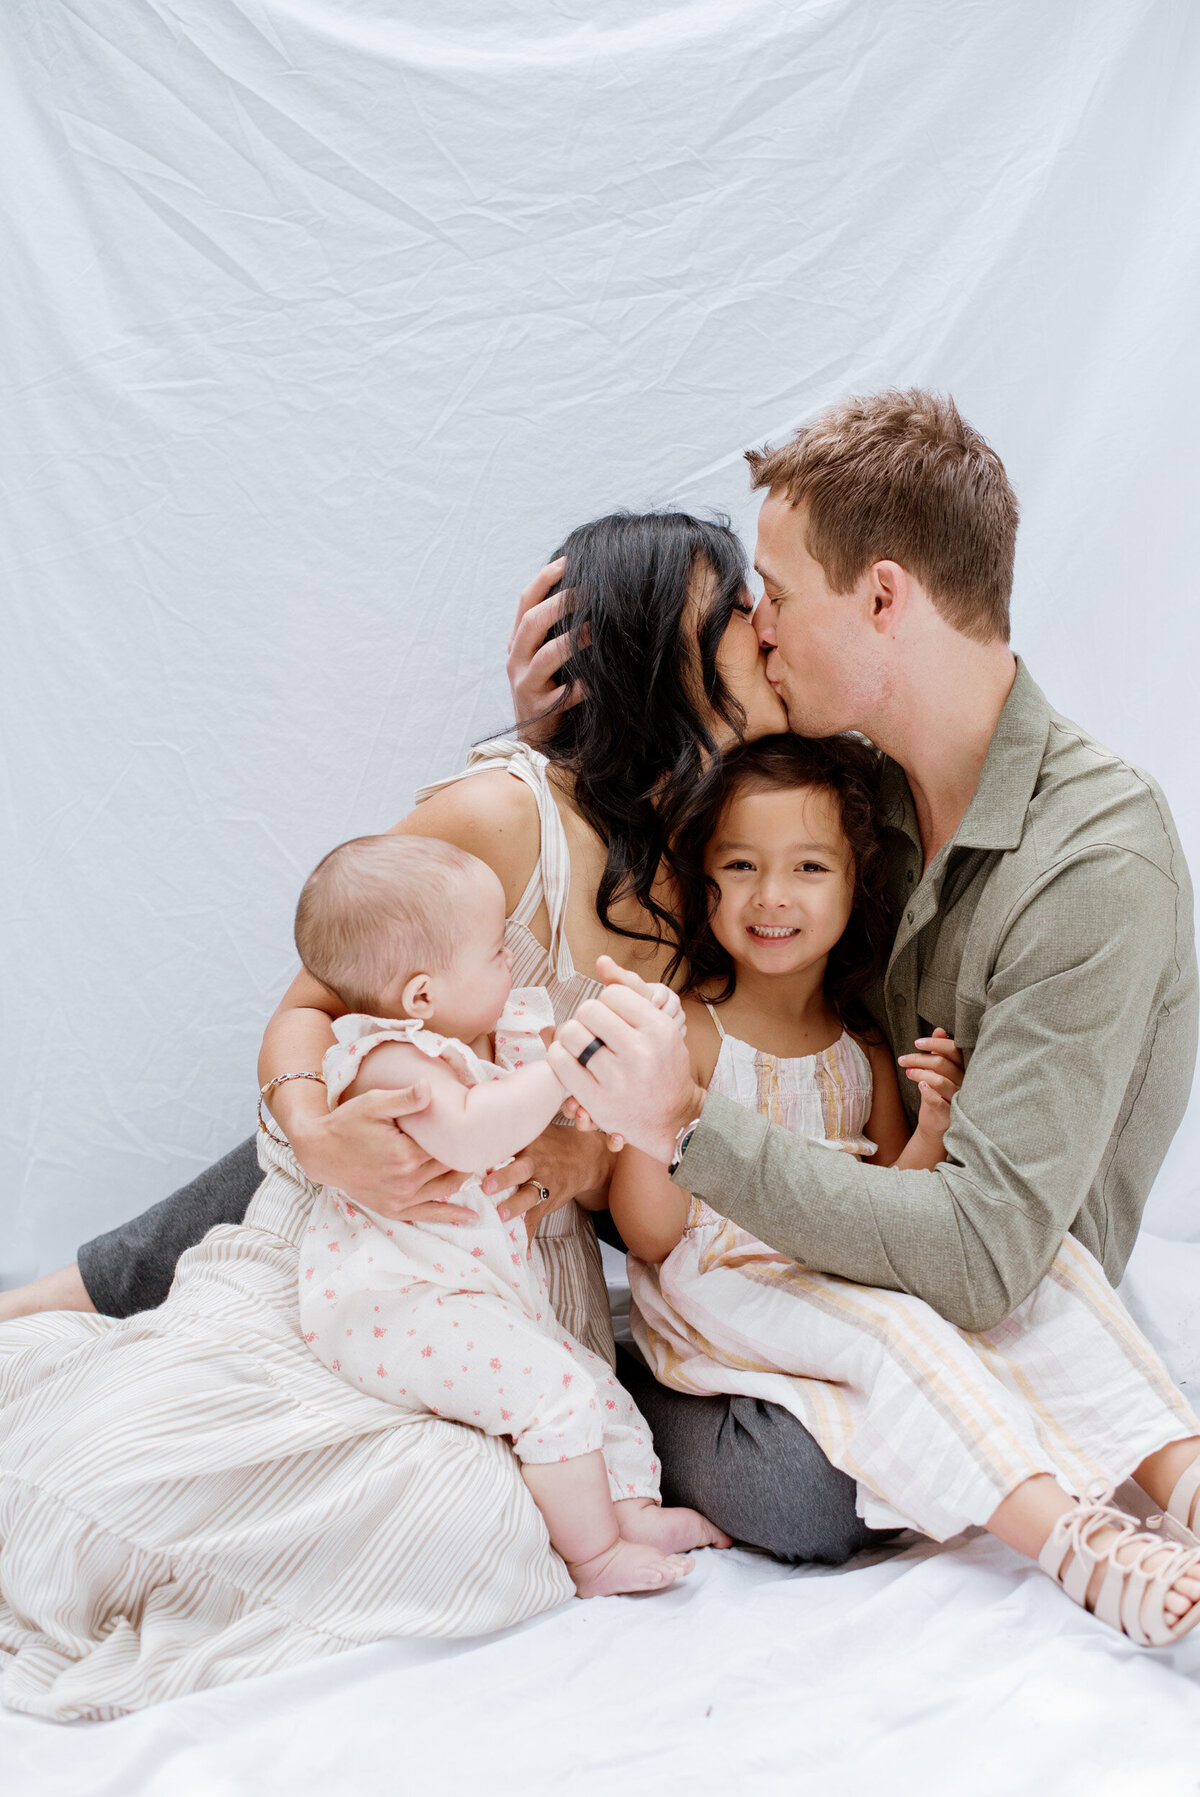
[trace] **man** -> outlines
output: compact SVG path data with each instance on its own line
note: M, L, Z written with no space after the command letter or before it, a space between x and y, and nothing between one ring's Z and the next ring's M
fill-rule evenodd
M781 448L749 455L755 486L765 490L755 560L765 588L757 619L768 672L800 734L859 731L887 753L899 928L876 1008L897 1056L941 1025L958 1041L968 1065L946 1137L947 1160L933 1172L875 1168L824 1151L693 1083L679 1036L639 992L639 980L614 968L605 998L584 1004L551 1053L554 1068L598 1125L671 1165L676 1182L781 1252L816 1269L921 1297L960 1328L993 1328L1040 1281L1068 1230L1096 1256L1115 1285L1124 1271L1151 1184L1186 1106L1196 1050L1197 978L1188 874L1174 824L1158 786L1055 713L1008 646L1008 603L1018 508L998 457L946 399L915 390L841 403ZM595 1038L606 1047L581 1065L575 1058ZM915 1118L919 1093L904 1080L905 1102Z

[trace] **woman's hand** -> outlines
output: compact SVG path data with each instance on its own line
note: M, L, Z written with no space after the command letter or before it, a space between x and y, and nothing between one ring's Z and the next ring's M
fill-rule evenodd
M569 608L569 594L562 592L546 597L562 576L566 558L560 558L544 567L521 593L513 630L508 643L506 669L521 737L536 746L545 743L553 735L558 714L577 703L582 694L577 681L567 689L556 682L555 676L571 655L571 641L568 633L547 640L547 633Z
M414 1087L390 1091L378 1090L344 1101L333 1110L291 1117L288 1127L289 1139L298 1164L314 1183L335 1186L368 1209L397 1220L458 1223L478 1220L474 1210L447 1202L467 1177L433 1159L403 1132L402 1119L426 1108L430 1096L428 1086L423 1081Z
M482 1188L489 1196L516 1184L519 1189L497 1209L503 1221L523 1215L531 1237L543 1218L574 1200L589 1209L604 1209L614 1159L600 1136L551 1125L512 1163L487 1176ZM550 1197L543 1202L538 1186L546 1187Z

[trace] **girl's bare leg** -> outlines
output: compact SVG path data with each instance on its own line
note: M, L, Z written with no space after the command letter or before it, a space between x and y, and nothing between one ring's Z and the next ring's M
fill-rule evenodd
M1161 1510L1165 1510L1178 1481L1200 1454L1200 1436L1193 1436L1171 1443L1147 1457L1134 1471L1133 1478L1151 1497Z
M1000 1504L986 1525L988 1531L1030 1559L1036 1561L1058 1518L1076 1507L1077 1501L1064 1491L1049 1474L1040 1474L1026 1480ZM1200 1579L1182 1576L1165 1597L1164 1606L1174 1617L1183 1616L1200 1598ZM1089 1602L1094 1601L1102 1574L1098 1568L1095 1590L1088 1589ZM1102 1547L1107 1537L1099 1531L1094 1539L1097 1548ZM1200 1440L1195 1440L1185 1466L1200 1448ZM1151 1572L1158 1562L1152 1558L1146 1565ZM1149 1457L1144 1466L1157 1459L1158 1455ZM1120 1564L1122 1554L1119 1550L1115 1558Z
M521 1465L524 1479L547 1524L552 1546L565 1562L581 1598L662 1589L691 1571L691 1559L663 1552L654 1545L622 1539L602 1454L595 1451L564 1461Z
M65 1310L92 1312L95 1308L85 1287L77 1265L73 1263L23 1286L0 1294L0 1322L50 1311Z

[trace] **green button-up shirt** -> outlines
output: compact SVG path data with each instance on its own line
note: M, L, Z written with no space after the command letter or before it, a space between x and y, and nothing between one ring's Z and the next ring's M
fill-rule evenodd
M1117 1283L1132 1249L1150 1186L1186 1107L1196 1053L1197 979L1190 882L1177 831L1158 785L1056 714L1021 663L988 750L975 795L957 831L925 870L911 795L901 768L889 763L886 786L900 924L876 1008L897 1055L940 1024L964 1050L966 1073L945 1139L946 1159L935 1171L876 1168L814 1145L719 1095L710 1095L675 1180L791 1259L862 1283L915 1293L961 1328L991 1328L1025 1298L1045 1274L1068 1230L1080 1239ZM900 1083L913 1122L920 1097L910 1081Z

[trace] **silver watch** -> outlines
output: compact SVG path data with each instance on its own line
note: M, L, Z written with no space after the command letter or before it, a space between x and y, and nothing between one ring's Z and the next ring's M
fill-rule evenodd
M701 1118L697 1116L681 1128L677 1133L675 1137L673 1153L667 1170L672 1174L677 1170L690 1143L691 1138L699 1124Z

